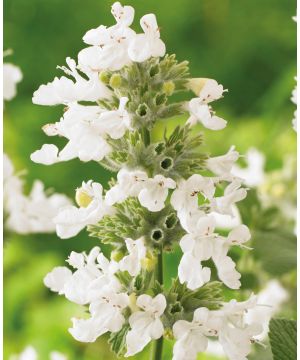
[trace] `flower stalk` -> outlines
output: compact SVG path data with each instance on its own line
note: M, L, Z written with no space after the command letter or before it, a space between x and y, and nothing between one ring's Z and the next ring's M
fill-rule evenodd
M232 174L232 168L240 155L232 146L226 155L211 157L202 151L203 133L194 135L191 128L200 123L206 130L221 131L228 123L213 111L211 103L223 97L224 87L211 79L194 79L192 88L187 61L177 62L175 55L167 55L154 14L147 14L139 21L144 33L136 34L130 27L134 19L134 8L116 3L111 7L116 24L110 27L100 26L87 32L82 39L89 45L78 54L78 63L67 57L67 67L60 68L75 81L64 76L40 87L34 94L33 101L38 104L48 105L63 104L68 107L60 121L43 128L48 136L60 135L67 139L67 145L60 151L54 144L45 144L31 156L33 161L47 165L76 158L85 161L94 161L118 175L110 181L108 190L104 190L101 184L93 181L84 182L77 192L78 206L63 207L54 219L58 236L67 239L78 234L84 228L102 244L108 244L114 249L107 259L97 245L88 253L71 252L68 262L74 271L66 267L57 267L44 278L46 286L78 304L88 306L90 317L86 319L72 319L72 327L68 330L77 341L93 342L104 333L110 333L111 348L118 355L129 357L138 354L153 340L152 360L162 360L163 337L175 338L173 360L197 359L197 353L206 351L209 336L218 339L230 360L244 360L249 353L255 336L261 332L259 324L247 322L245 314L256 306L257 299L254 295L240 304L234 299L225 303L222 294L222 283L232 289L240 289L240 276L229 252L233 245L244 249L251 236L248 227L240 223L225 235L219 231L218 217L233 216L233 206L247 196L242 180ZM168 290L164 287L163 254L181 250L182 255L178 268L178 275ZM168 119L175 116L187 117L186 124L175 128L169 136ZM197 95L188 102L174 101L173 94L179 98L190 94L191 88ZM213 280L207 260L211 260L215 265L219 282ZM154 143L153 129L155 125L163 127L160 138Z

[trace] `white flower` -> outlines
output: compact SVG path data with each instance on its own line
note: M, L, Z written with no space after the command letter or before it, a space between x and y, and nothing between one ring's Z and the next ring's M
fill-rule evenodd
M3 63L3 98L8 101L14 98L16 95L17 90L16 89L16 85L22 80L23 76L21 71L20 68L10 63Z
M144 188L139 192L138 198L142 206L146 207L149 211L156 212L162 210L164 207L164 203L168 195L168 189L175 189L176 185L175 181L170 178L166 178L161 175L156 175L155 177L147 180L144 184Z
M96 101L102 98L110 98L111 94L110 90L100 81L97 74L90 71L85 71L85 74L88 78L88 80L81 76L77 70L76 62L72 59L68 57L66 61L69 68L64 67L60 67L66 74L71 76L74 78L75 82L64 76L57 78L57 77L51 82L45 85L41 85L38 90L35 91L32 99L33 103L41 105L48 105L67 104L78 101Z
M66 161L73 159L77 157L83 161L91 161L89 160L100 161L110 152L110 147L107 143L98 127L99 118L104 110L97 106L84 106L74 103L69 105L68 109L58 123L46 125L43 129L48 136L61 135L69 140L66 146L59 152L58 148L54 145L48 144L43 145L41 149L34 152L31 156L31 160L35 162L50 165L57 162Z
M145 34L137 34L130 44L128 51L130 56L131 60L138 62L142 62L152 57L161 57L165 55L166 49L165 45L160 38L160 33L159 28L157 24L156 18L154 14L147 14L140 19L140 24Z
M223 96L223 92L229 91L224 89L222 85L217 83L217 81L213 79L206 79L206 80L198 96L202 103L205 104L212 102L219 99Z
M219 176L225 177L229 177L230 178L231 171L234 164L238 159L240 154L236 151L234 146L233 145L225 155L215 157L211 157L206 161L206 165L208 169L214 173Z
M53 219L59 210L60 209L71 204L70 200L64 195L55 193L49 194L49 191L44 191L44 186L42 182L38 180L35 181L29 195L27 197L23 192L23 183L19 176L15 175L13 166L8 156L4 154L4 178L3 187L4 209L7 218L5 224L7 228L21 234L55 232L55 226Z
M85 226L95 224L102 219L103 215L111 214L112 210L104 201L102 194L103 189L101 184L89 180L87 183L83 182L81 187L78 191L77 200L80 207L71 206L63 208L54 219L56 226L57 235L61 238L64 239L72 237L78 234Z
M196 289L202 286L210 280L211 270L207 267L203 267L198 259L189 252L185 252L182 257L178 269L178 276L181 283L186 283L188 288L192 290Z
M237 245L241 247L245 247L244 243L249 241L251 235L248 228L243 224L233 229L226 238L214 233L216 223L214 216L203 216L203 214L198 212L195 216L191 217L190 221L185 229L189 232L180 240L180 246L184 254L181 259L178 269L178 276L181 283L186 282L188 288L193 290L202 286L210 280L211 270L206 267L202 267L201 262L212 258L217 268L219 278L229 287L235 289L240 288L240 275L235 268L235 264L227 254L231 246Z
M213 197L215 191L215 187L212 179L204 177L198 174L193 174L189 179L180 181L177 188L173 193L171 199L171 203L175 210L188 212L194 210L198 209L198 194L201 193L205 198L210 199Z
M229 326L222 328L219 335L219 341L221 344L225 353L229 359L234 360L247 360L247 356L250 352L254 336L258 335L261 331L261 326L258 324L252 324L242 329L238 328L233 328Z
M91 303L89 310L91 314L91 317L87 319L80 319L72 318L73 327L68 330L76 340L83 342L94 342L98 337L107 332L116 332L122 329L125 319L122 313L125 308L129 305L129 298L127 294L123 293L116 294L113 290L106 289L98 300Z
M129 253L130 254L126 256L119 262L120 270L123 271L128 271L131 276L137 276L141 270L141 262L146 256L146 248L144 244L144 240L145 239L141 238L137 240L133 240L129 238L125 239L126 246Z
M184 254L181 259L178 269L178 274L180 282L182 283L186 282L188 288L193 290L202 286L210 280L211 270L206 267L202 267L200 262L208 259L212 256L213 250L213 246L215 222L214 218L210 216L200 216L194 225L189 224L188 230L190 230L190 233L185 235L180 241L180 246Z
M53 291L65 296L69 300L78 304L84 305L98 298L108 289L116 291L119 290L120 286L118 281L113 274L119 269L117 263L108 261L97 246L90 251L89 255L72 252L68 260L69 264L77 270L73 273L66 267L56 267L44 277L44 284Z
M233 175L242 178L246 186L254 187L262 185L265 180L265 174L264 170L265 164L265 158L264 154L259 151L255 148L250 148L247 152L245 158L247 164L247 168L242 168L236 164L233 165L232 172Z
M217 336L221 324L219 319L213 316L214 312L210 312L207 308L198 308L194 313L192 322L181 320L177 321L173 326L173 331L176 342L173 349L173 360L195 360L199 352L205 351L208 345L208 341L207 337Z
M127 102L129 98L123 97L120 98L120 102L118 110L106 111L102 112L97 120L95 120L95 128L102 134L108 134L111 138L116 139L123 137L127 129L130 129L131 120L129 115L125 108Z
M215 238L214 243L214 249L212 254L212 258L216 266L218 272L218 276L223 283L233 289L239 289L241 284L239 280L241 276L236 270L235 267L236 266L232 259L227 255L230 247L236 245L242 247L247 247L243 244L250 240L251 235L249 230L247 226L243 225L239 225L239 226L230 231L230 232L226 238L219 236Z
M241 180L237 179L235 179L227 186L224 192L224 195L220 197L213 198L211 202L211 207L212 211L215 211L222 214L225 214L233 216L233 212L232 208L235 203L240 201L244 199L247 195L247 191L245 188L241 188L242 182Z
M227 122L223 119L215 115L212 111L211 107L203 102L200 98L193 98L189 103L189 107L190 117L187 122L189 125L194 125L198 122L202 123L203 126L211 130L221 130L226 127Z
M126 6L122 7L120 3L117 2L112 5L112 13L118 24L107 28L103 26L90 30L84 35L83 39L87 44L94 45L80 51L78 55L78 61L82 69L89 69L96 72L105 69L112 70L112 71L120 69L131 62L128 53L128 49L130 42L136 36L135 32L131 29L129 27L133 21L134 15L134 9L130 6Z
M246 312L245 317L245 321L248 323L259 323L263 326L263 330L259 336L256 336L256 339L263 340L267 337L269 329L269 322L274 315L279 311L283 303L288 299L289 295L287 291L281 285L278 280L270 280L267 284L263 290L257 294L257 305Z
M236 360L246 360L251 349L251 345L254 340L254 337L260 334L262 330L260 323L247 323L245 317L246 313L257 305L257 296L252 295L247 301L239 302L233 299L228 303L224 303L222 308L217 312L220 312L223 319L223 323L219 333L219 340L225 353L229 359Z
M129 321L131 328L126 337L127 351L126 356L132 356L141 351L152 339L155 340L159 338L163 335L164 328L160 318L163 314L165 310L167 304L164 295L160 294L153 298L148 295L140 295L137 299L136 305L144 311L136 311L130 316Z
M117 184L107 191L105 198L106 204L111 205L124 201L127 197L132 196L137 196L144 187L146 182L148 178L147 174L143 171L138 170L132 171L122 168L117 175Z

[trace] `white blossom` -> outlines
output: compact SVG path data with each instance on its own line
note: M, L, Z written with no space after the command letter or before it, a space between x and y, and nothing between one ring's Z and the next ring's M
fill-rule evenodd
M242 182L240 179L235 179L227 186L224 192L224 195L220 197L213 198L211 201L211 207L212 211L215 211L222 214L225 214L233 216L233 212L232 208L235 203L240 201L244 199L247 195L247 191L245 188L241 188Z
M231 175L231 172L235 162L237 161L239 157L239 153L236 151L234 146L232 146L226 154L221 156L214 157L210 157L206 162L206 164L207 168L215 174L219 176L226 177L230 179Z
M203 87L202 87L200 92L198 96L202 103L205 104L212 102L219 99L223 97L223 92L227 92L228 90L223 88L223 85L217 83L217 81L213 79L206 79L206 80Z
M262 332L262 326L258 323L247 323L245 320L245 313L257 305L257 297L252 295L247 301L239 302L233 299L228 303L224 303L222 309L219 311L222 313L223 323L219 333L219 341L221 344L226 355L232 360L247 360L247 356L251 350L251 344L255 341L254 337L258 335Z
M177 340L173 349L173 360L196 360L198 353L206 350L208 345L208 337L216 337L220 343L224 352L230 360L246 360L251 348L251 344L256 341L255 338L262 330L260 322L252 322L250 323L246 321L246 313L257 305L257 297L251 296L247 301L239 302L233 299L228 303L224 303L220 310L210 311L206 308L199 308L195 310L193 321L189 322L184 320L180 320L175 323L173 327L173 332L176 339Z
M3 63L3 96L4 100L8 101L13 99L16 95L17 91L17 84L22 80L23 76L21 71L19 67L13 64L9 63Z
M108 288L102 293L100 298L90 304L89 310L91 314L91 317L87 319L82 319L72 318L73 327L68 330L76 340L83 342L93 342L100 336L109 331L114 332L120 331L124 323L125 319L122 313L125 308L129 305L129 299L127 294L123 293L116 293Z
M35 180L29 195L25 195L23 188L23 182L19 176L14 173L14 169L12 163L6 154L4 154L4 181L3 185L4 205L4 211L7 217L4 225L11 230L21 234L38 233L50 233L55 231L55 224L53 220L59 210L71 204L70 200L65 195L54 193L48 190L45 191L43 183L39 180Z
M173 360L196 360L198 352L204 352L208 345L208 336L217 336L221 323L219 317L214 317L214 313L205 308L198 308L194 313L193 320L190 322L183 320L178 320L173 326L173 333L176 340L177 340L173 348Z
M59 78L55 77L53 81L45 85L41 85L38 90L34 92L32 100L34 104L45 105L70 104L70 103L80 101L96 101L103 98L111 98L111 91L100 81L99 82L98 74L90 71L85 70L85 74L88 78L88 80L78 73L76 61L68 57L66 60L68 67L58 67L61 69L68 75L74 78L74 81L64 76Z
M247 311L245 315L245 319L247 323L259 323L263 326L263 331L259 335L259 336L254 337L258 340L263 340L267 337L269 329L269 322L274 315L278 312L289 297L287 290L283 288L283 287L278 280L270 280L266 285L264 289L257 294L257 306Z
M146 256L146 248L144 244L144 239L142 238L135 240L133 240L129 238L125 239L126 246L129 253L129 254L122 258L122 259L119 263L120 270L123 271L128 271L131 276L136 276L140 273L141 269L141 262Z
M126 6L122 7L120 3L118 1L112 5L112 13L116 20L117 24L110 27L101 26L95 29L89 30L83 37L84 42L93 46L91 46L80 51L78 55L78 61L81 68L90 70L96 72L103 70L118 70L131 62L128 53L128 48L130 43L136 35L134 31L128 27L133 23L134 13L134 9L130 6Z
M186 180L182 180L178 183L178 187L173 193L171 199L171 203L175 210L179 212L183 211L187 212L198 209L198 194L201 193L204 197L211 200L215 192L215 188L213 180L209 178L206 178L198 174L195 174Z
M98 128L99 119L104 110L97 106L85 106L74 103L69 105L68 109L58 123L45 125L43 129L48 136L52 136L57 135L65 137L69 140L65 147L60 152L55 145L48 144L44 144L40 150L38 150L31 154L31 160L37 163L41 163L46 165L50 165L58 162L71 160L77 157L83 161L91 161L89 160L100 161L110 152L110 147L105 140L103 134Z
M237 177L243 179L245 185L252 187L261 186L265 180L266 175L264 170L265 164L265 155L255 148L250 148L247 152L245 156L246 164L247 162L247 167L243 168L236 164L233 165L232 170L232 174Z
M230 247L236 245L241 247L245 247L244 243L250 240L251 235L249 229L244 225L239 225L239 226L230 231L230 232L226 238L219 236L215 238L214 243L214 249L212 254L212 258L216 266L218 272L218 276L223 283L230 288L235 289L240 288L241 284L239 280L241 276L235 268L236 265L232 259L227 255Z
M103 189L101 184L89 180L87 183L83 182L81 188L77 190L77 199L79 207L69 206L62 209L54 219L57 234L60 238L64 239L72 237L76 235L86 226L95 224L102 219L103 216L112 213L111 207L106 204L102 196Z
M129 46L128 52L131 60L138 62L142 62L152 57L161 57L165 55L166 49L165 45L160 38L160 32L155 15L153 14L147 14L140 19L140 24L145 34L139 34L134 37Z
M168 189L175 189L176 185L175 181L170 178L166 178L161 175L156 175L155 177L147 180L144 184L144 188L139 192L138 198L142 206L146 207L149 211L156 212L162 210L164 206L165 201L168 195Z
M120 286L118 281L113 274L119 269L117 263L108 261L97 246L90 251L89 255L72 252L68 260L69 264L75 269L74 274L68 267L56 267L44 277L44 284L53 291L65 296L65 297L71 301L82 305L87 304L98 298L108 289L115 291L119 291Z
M189 108L190 116L188 120L188 124L194 125L198 122L202 123L203 126L211 130L221 130L225 128L227 123L225 120L215 115L210 106L203 102L202 98L193 98L189 103Z
M132 196L138 196L141 190L145 187L145 183L147 182L148 178L147 173L143 171L139 170L131 171L123 167L117 174L117 184L113 186L110 190L107 191L105 198L106 204L111 205L124 201L127 197Z
M139 352L153 339L155 340L160 338L163 334L164 329L160 318L163 314L165 310L167 304L164 295L160 294L153 298L151 296L143 294L138 297L136 303L137 306L143 310L139 311L133 313L129 318L129 322L131 329L126 336L127 352L124 356L132 356Z
M131 119L128 113L125 108L127 102L129 101L127 97L120 98L120 102L118 110L106 111L102 112L97 120L94 121L95 129L101 134L107 134L113 139L118 139L124 136L126 130L131 128Z

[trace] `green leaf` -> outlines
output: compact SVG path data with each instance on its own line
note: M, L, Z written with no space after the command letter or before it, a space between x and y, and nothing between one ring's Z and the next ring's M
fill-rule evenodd
M125 324L120 331L119 331L115 333L111 333L110 337L108 341L111 345L111 347L112 351L116 353L117 356L120 356L124 354L126 350L126 336L130 328L130 326L129 324Z
M252 235L254 248L253 255L261 261L264 270L274 276L280 276L296 268L296 250L297 252L296 236L290 232L282 229L273 229L268 231L253 231Z
M297 356L297 330L296 321L292 320L282 319L272 319L270 322L269 336L274 360L296 360Z

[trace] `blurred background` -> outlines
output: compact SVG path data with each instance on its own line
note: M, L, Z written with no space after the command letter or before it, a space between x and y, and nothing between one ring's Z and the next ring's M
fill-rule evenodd
M140 32L138 18L153 11L157 16L162 38L166 44L168 53L176 53L179 60L189 60L191 75L195 77L212 77L230 91L215 106L218 114L229 121L226 130L217 133L205 131L207 150L214 156L224 154L233 143L241 154L246 154L249 149L255 147L265 156L264 176L240 207L241 216L253 232L254 252L245 259L236 253L244 279L243 286L244 291L261 291L270 279L278 279L290 296L282 308L280 316L295 318L295 225L292 213L296 205L296 177L295 173L296 133L291 126L295 105L289 100L295 84L296 66L296 23L291 19L296 13L296 0L133 0L121 2L134 6L136 10L135 30ZM63 107L43 107L31 104L31 96L40 84L50 81L59 73L55 66L64 64L67 56L75 57L84 46L81 39L86 31L101 24L110 25L114 22L110 12L112 1L102 0L4 0L4 49L13 48L14 54L4 59L19 66L23 73L23 80L18 86L18 94L12 101L5 104L4 115L4 150L11 158L17 170L26 169L26 189L30 189L34 179L41 179L47 187L73 198L75 189L84 180L92 179L105 184L112 175L105 171L95 162L85 164L75 160L48 167L32 163L29 155L48 140L41 130L42 125L59 120ZM55 349L68 355L69 360L88 360L115 359L104 336L95 343L86 345L76 342L67 331L72 316L78 315L81 310L62 297L52 294L43 286L42 279L54 266L61 265L70 252L87 250L98 244L98 239L89 238L83 231L78 237L61 241L55 234L22 236L10 233L5 233L4 252L4 342L4 360L8 359L10 354L19 352L28 344L35 346L42 360L47 359L50 351ZM251 357L258 360L271 358L269 349L258 348ZM166 257L167 276L175 275L177 262ZM164 360L171 359L171 344L165 344ZM218 355L205 356L199 355L199 359L219 359ZM136 359L147 358L147 350ZM185 119L173 119L172 124L181 122ZM246 162L242 159L241 166L247 166ZM181 257L179 251L175 258Z

